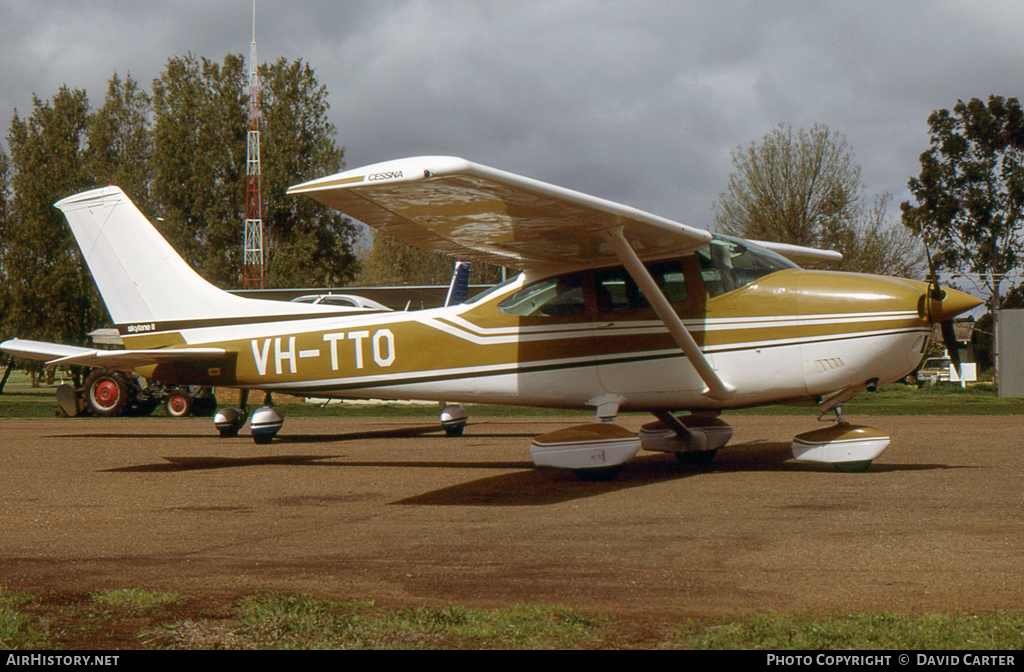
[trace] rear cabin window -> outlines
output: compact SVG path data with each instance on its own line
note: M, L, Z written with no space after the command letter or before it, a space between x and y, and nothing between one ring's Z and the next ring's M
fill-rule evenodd
M527 317L571 317L585 315L588 311L588 294L593 293L596 297L597 310L602 313L625 311L646 308L649 304L632 278L623 267L568 274L535 282L516 292L499 303L498 308L502 313ZM648 270L670 303L682 303L688 300L688 291L682 266L678 259L647 264Z

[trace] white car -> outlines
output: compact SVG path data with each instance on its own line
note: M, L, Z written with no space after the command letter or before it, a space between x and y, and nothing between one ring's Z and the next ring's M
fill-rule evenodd
M291 302L309 303L318 305L346 307L377 311L391 311L391 309L378 302L360 296L344 294L319 294L315 295L306 295L297 297L291 300Z
M950 373L951 359L947 357L925 359L917 374L917 380L920 385L929 382L933 384L937 382L946 382L950 380Z

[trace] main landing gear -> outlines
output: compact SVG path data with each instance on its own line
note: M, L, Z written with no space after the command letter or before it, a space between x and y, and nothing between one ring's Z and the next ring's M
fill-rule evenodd
M249 418L252 436L255 443L260 444L269 444L283 426L284 417L274 409L271 394L267 393L264 400L264 405L252 413L251 420L248 416L248 400L249 390L242 390L240 398L240 408L229 407L220 409L214 417L214 422L221 438L236 437Z
M460 405L443 402L439 402L440 413L439 418L442 426L447 436L452 437L462 436L468 420L468 413L466 409Z
M284 418L274 407L270 393L266 394L263 406L252 413L250 419L247 406L249 390L241 390L240 407L226 407L217 411L214 418L215 427L222 438L236 437L248 419L254 443L269 444L283 426ZM439 420L447 436L452 437L462 436L468 420L468 412L463 406L441 402Z
M644 425L638 435L614 423L622 397L600 397L589 403L597 409L594 423L574 426L536 437L531 444L530 453L535 464L572 470L583 481L605 481L615 479L624 464L633 458L641 450L671 453L683 464L705 465L710 463L718 449L727 444L733 433L732 427L718 418L716 413L697 413L680 417L668 412L655 412L658 421Z

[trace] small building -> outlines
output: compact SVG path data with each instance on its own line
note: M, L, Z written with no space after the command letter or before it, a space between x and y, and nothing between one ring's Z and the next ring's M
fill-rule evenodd
M998 314L996 330L998 347L998 381L997 396L1001 398L1006 397L1024 397L1024 309L1002 309Z

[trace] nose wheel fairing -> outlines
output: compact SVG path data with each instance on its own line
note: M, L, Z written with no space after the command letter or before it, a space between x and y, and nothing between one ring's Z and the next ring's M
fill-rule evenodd
M890 444L890 437L873 428L861 425L850 424L844 421L828 427L797 435L791 445L793 457L798 461L832 464L838 471L863 471L878 457L886 451Z

